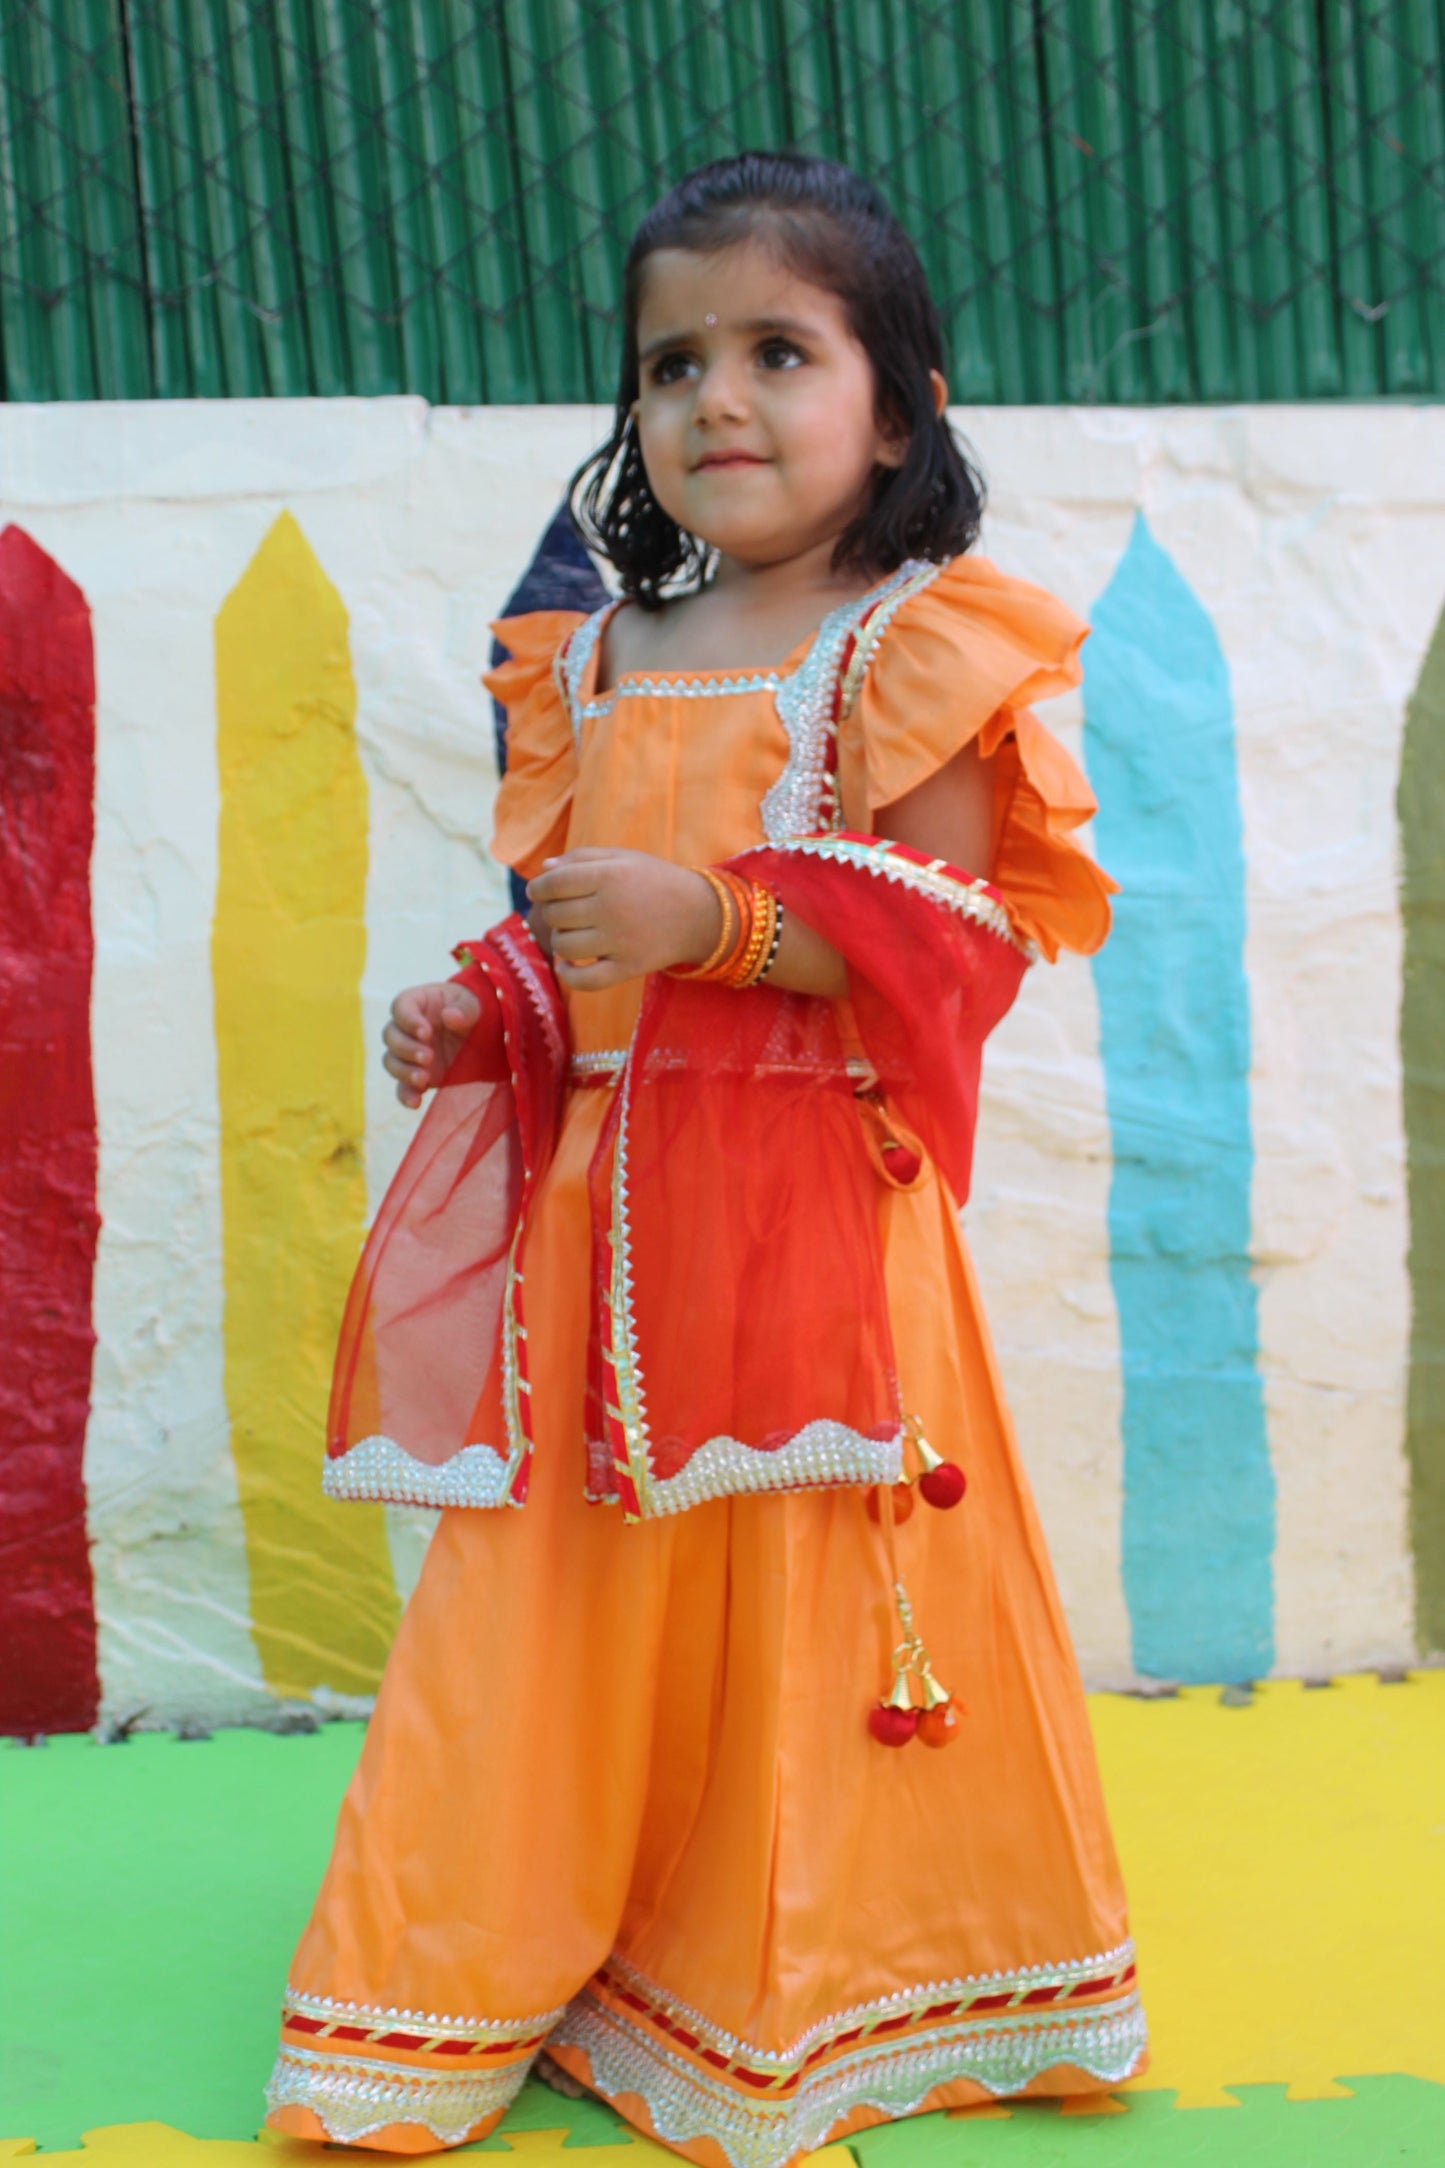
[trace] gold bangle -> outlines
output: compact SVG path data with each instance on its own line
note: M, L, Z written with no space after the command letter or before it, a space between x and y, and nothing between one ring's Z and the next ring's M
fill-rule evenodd
M784 920L784 908L777 896L773 898L775 909L775 923L769 947L764 961L753 983L760 983L767 978L775 963L780 949Z
M763 915L764 922L759 943L757 955L745 984L752 985L758 982L771 955L778 916L778 906L776 897L770 890L764 889L765 905Z
M756 986L773 959L778 931L778 900L771 889L763 889L764 904L759 918L764 920L758 941L758 952L752 961L752 967L743 981L743 986Z

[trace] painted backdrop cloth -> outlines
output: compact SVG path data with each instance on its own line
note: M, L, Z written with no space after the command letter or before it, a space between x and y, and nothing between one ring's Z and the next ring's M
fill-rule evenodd
M584 1496L590 1168L640 994L628 987L568 998L574 1077L529 1234L527 1333L536 1458L526 1513L444 1513L401 1629L288 1991L269 2119L280 2129L425 2152L483 2133L505 2109L542 2044L639 2127L710 2168L777 2168L833 2137L893 2116L1000 2094L1078 2091L1118 2082L1141 2065L1145 2046L1124 1903L1074 1658L1000 1388L952 1195L935 1165L915 1190L879 1190L887 1302L903 1401L970 1483L956 1512L919 1509L891 1534L869 1515L862 1487L716 1499L638 1525ZM509 710L509 759L493 848L526 874L565 845L610 843L704 864L824 826L831 731L843 820L855 830L976 737L995 755L994 877L1019 931L1044 953L1095 946L1108 928L1107 884L1070 835L1093 809L1083 780L1028 705L1077 681L1081 624L1049 596L970 558L906 568L771 669L629 678L597 692L598 617L545 613L499 627L513 658L493 679ZM968 1711L948 1749L880 1747L865 1719L890 1678L896 1576L906 1581L935 1672Z

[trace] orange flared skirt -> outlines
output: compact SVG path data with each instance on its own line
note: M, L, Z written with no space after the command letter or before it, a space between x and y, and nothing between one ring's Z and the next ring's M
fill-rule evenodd
M970 1482L956 1511L919 1508L891 1530L857 1488L717 1500L640 1526L583 1497L588 1168L606 1089L572 1091L558 1151L534 1216L527 1263L536 1449L526 1509L443 1514L403 1622L290 1982L269 2120L276 2129L405 2153L435 2152L492 2128L542 2047L641 2129L708 2168L779 2168L832 2138L896 2116L1005 2094L1078 2092L1116 2083L1143 2065L1144 2035L1121 1888L1075 1661L1003 1401L954 1204L935 1173L918 1191L881 1196L889 1300L905 1403ZM890 1749L873 1740L866 1719L890 1682L901 1577L936 1673L964 1710L952 1744Z

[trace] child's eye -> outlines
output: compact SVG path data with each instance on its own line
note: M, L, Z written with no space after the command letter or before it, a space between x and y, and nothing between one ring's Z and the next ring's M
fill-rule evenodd
M804 359L801 349L789 340L782 338L771 338L765 342L759 351L759 360L765 368L774 369L787 368L801 363Z
M657 385L668 384L679 380L692 367L692 357L684 351L676 350L663 354L655 359L650 368L651 381Z

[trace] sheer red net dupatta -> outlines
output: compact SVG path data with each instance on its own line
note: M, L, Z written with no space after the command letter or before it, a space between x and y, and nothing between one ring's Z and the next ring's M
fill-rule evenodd
M591 1166L594 1267L588 1432L591 1494L619 1496L629 1518L674 1512L715 1496L840 1483L894 1482L901 1471L901 1411L884 1284L878 1212L883 1161L868 1125L880 1106L913 1131L960 1200L967 1192L983 1041L1015 997L1027 959L996 893L956 869L880 839L843 834L750 851L730 863L775 890L786 908L823 931L847 958L861 1051L844 1047L832 1004L759 986L743 993L658 976L649 980L635 1037ZM872 1093L866 1120L857 1094Z
M457 956L467 961L458 979L479 996L482 1013L428 1107L377 1214L349 1292L333 1376L323 1488L333 1497L440 1506L523 1504L532 1451L520 1250L531 1196L553 1153L566 1080L568 1035L564 1004L549 964L520 917L514 915Z

